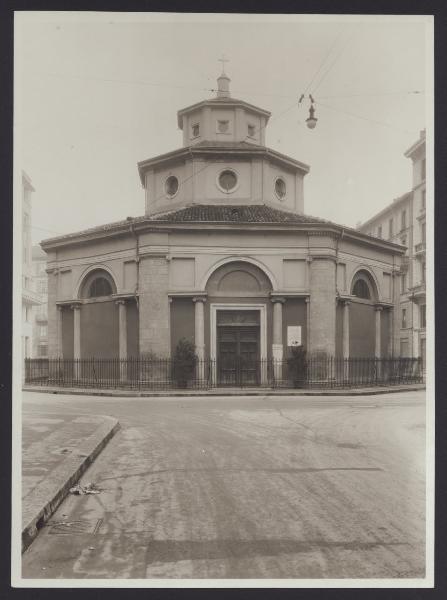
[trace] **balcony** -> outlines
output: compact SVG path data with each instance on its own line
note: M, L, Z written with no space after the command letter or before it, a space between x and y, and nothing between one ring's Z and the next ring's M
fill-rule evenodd
M416 257L421 256L425 256L426 250L426 244L425 242L421 242L415 245L415 255Z
M409 289L410 299L414 302L419 303L426 300L426 287L425 282L421 282L416 285L410 288Z
M35 292L31 290L27 289L22 289L22 300L23 304L25 304L29 306L36 305L41 305L42 303L41 296Z

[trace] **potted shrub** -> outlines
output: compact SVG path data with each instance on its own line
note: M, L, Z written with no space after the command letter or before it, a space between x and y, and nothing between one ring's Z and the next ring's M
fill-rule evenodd
M195 352L195 347L192 342L184 338L182 338L178 343L175 350L173 358L173 377L179 388L186 388L188 383L195 375L195 370L198 358Z
M291 355L287 360L289 371L289 376L292 380L295 388L303 388L307 379L307 363L306 352L303 346L292 346L291 351Z

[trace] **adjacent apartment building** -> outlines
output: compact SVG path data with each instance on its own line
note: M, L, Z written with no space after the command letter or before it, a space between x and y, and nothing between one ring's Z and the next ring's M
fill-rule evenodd
M34 358L43 358L48 357L48 279L46 271L47 263L46 253L42 250L40 246L32 246L32 286L39 299L40 304L34 308L32 344L33 347L32 352Z
M31 236L32 194L35 190L28 175L22 171L22 280L22 356L28 358L33 357L33 336L35 307L39 306L41 302L39 295L35 291L33 283L32 248Z
M419 138L403 155L412 160L412 190L394 200L380 212L358 227L359 231L376 237L405 245L407 249L402 261L400 283L399 322L400 329L399 340L400 355L404 357L422 357L425 365L426 339L426 151L425 130L422 130Z

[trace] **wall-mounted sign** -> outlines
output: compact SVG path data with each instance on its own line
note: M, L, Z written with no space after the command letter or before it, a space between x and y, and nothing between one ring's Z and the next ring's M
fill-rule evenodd
M301 326L288 326L287 329L287 345L290 346L300 346L302 345Z

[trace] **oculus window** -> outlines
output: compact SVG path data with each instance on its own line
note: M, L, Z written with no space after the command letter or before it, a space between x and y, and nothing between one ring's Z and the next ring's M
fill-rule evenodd
M165 186L165 192L167 196L171 198L175 196L176 195L179 188L179 182L176 176L171 175L166 179Z
M218 179L218 185L224 192L229 193L235 190L237 186L238 180L236 173L230 169L226 169L219 174Z
M286 193L286 185L284 180L280 177L278 177L275 181L275 192L278 198L281 200L285 197Z

